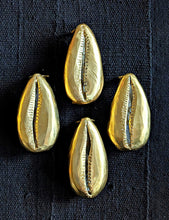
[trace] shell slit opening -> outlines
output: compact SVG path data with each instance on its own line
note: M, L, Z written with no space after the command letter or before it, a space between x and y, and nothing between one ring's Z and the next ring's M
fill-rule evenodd
M36 150L38 147L37 138L36 123L37 117L36 119L37 115L37 110L38 106L39 92L38 83L36 79L35 88L35 106L34 110L33 125L33 130L34 140Z
M127 142L129 146L130 148L131 146L131 140L130 125L130 118L132 107L133 95L131 81L131 76L130 79L129 91L128 102L127 114L126 127L126 134Z
M82 91L84 99L86 100L87 96L86 98L86 92L85 83L86 85L85 80L85 65L86 51L86 41L84 32L83 31L82 38L82 58L81 73L81 77Z
M87 134L86 149L86 164L85 168L86 166L85 173L86 185L88 194L91 194L89 184L90 186L90 181L91 181L89 168L90 166L90 151L91 143L89 133L87 129Z

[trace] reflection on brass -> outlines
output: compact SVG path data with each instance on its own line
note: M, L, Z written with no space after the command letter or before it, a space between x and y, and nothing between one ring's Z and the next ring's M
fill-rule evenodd
M69 47L65 63L64 78L66 92L68 96L74 103L79 104L87 104L92 102L96 100L99 96L102 90L104 82L102 63L100 52L97 42L93 33L89 27L85 24L81 24L77 26L77 27Z
M53 146L57 138L60 127L58 110L53 92L51 88L43 76L39 74L34 74L27 84L25 89L22 95L19 106L17 120L17 125L19 137L21 142L25 148L33 152L39 152L43 151L48 150Z
M108 132L110 137L112 141L118 149L123 150L136 150L140 148L145 145L149 137L150 131L150 111L146 96L141 85L137 79L135 75L130 73L125 75L121 77L120 76L121 80L116 93L113 100L111 108L110 119L108 127Z
M105 185L107 181L108 173L108 168L107 157L106 153L102 139L98 130L90 118L82 118L80 123L75 133L71 144L70 153L69 170L70 182L72 187L78 195L83 197L92 198L96 196L101 192Z

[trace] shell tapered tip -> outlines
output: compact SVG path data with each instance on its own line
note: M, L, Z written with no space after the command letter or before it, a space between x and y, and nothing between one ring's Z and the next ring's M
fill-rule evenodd
M128 74L125 74L117 77L120 79L122 79L124 77L136 77L135 74L131 73L126 73Z
M72 35L75 31L75 29L74 29L71 31Z
M47 78L51 77L48 75L42 75L42 77Z

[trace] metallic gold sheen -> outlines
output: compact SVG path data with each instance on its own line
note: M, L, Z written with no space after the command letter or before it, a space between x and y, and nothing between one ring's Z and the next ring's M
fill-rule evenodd
M71 144L70 151L69 172L70 182L72 187L78 195L83 197L92 198L96 196L101 192L105 185L107 181L108 173L108 165L106 152L104 146L102 139L98 130L90 118L82 118L80 123L75 133Z
M102 90L104 82L102 63L100 52L97 42L93 33L89 27L85 24L81 24L77 26L77 27L69 47L66 59L64 73L64 80L66 92L68 96L74 103L79 104L87 104L92 102L96 100L99 96Z
M43 76L39 74L34 74L28 82L24 91L21 98L18 110L17 121L17 125L19 137L21 142L26 149L33 152L39 152L43 151L48 150L53 146L57 138L60 127L58 110L57 106L53 92L51 88Z
M150 131L150 111L147 99L143 89L141 85L137 79L135 75L130 73L125 75L121 77L120 76L121 80L113 100L111 108L110 119L108 127L108 133L112 141L118 149L123 150L136 150L140 148L145 145L149 137Z

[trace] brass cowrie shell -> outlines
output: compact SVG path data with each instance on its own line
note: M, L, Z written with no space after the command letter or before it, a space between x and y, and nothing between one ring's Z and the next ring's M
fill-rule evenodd
M106 152L104 146L102 139L98 130L90 118L82 118L73 138L70 149L69 162L69 172L70 182L72 187L77 194L83 197L92 198L96 196L101 192L105 185L107 181L108 173L108 165Z
M108 133L112 141L118 149L123 150L136 150L140 148L145 145L148 140L150 132L150 124L151 118L149 105L146 96L142 87L138 80L134 74L129 73L121 77L120 76L121 80L115 95L111 106L110 119L108 127Z
M57 106L53 92L51 88L43 76L39 74L34 74L28 82L24 91L21 98L18 110L17 120L17 124L18 132L20 140L24 147L30 151L35 152L39 152L49 150L54 144L58 135L60 127L59 119L59 115Z
M98 98L101 93L103 87L104 81L102 63L100 52L97 42L93 33L89 27L85 24L79 24L76 29L70 44L69 47L66 59L64 73L64 80L66 92L69 98L76 104L86 104L90 103L94 101Z

